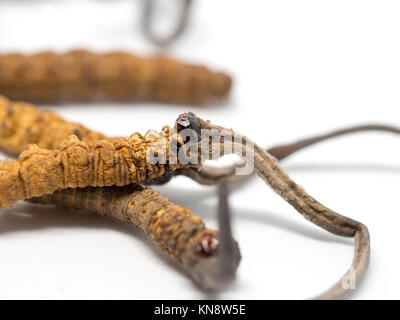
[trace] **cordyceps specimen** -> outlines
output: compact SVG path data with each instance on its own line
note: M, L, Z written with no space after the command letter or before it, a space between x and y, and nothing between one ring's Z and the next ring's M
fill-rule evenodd
M111 216L123 222L132 223L151 237L163 251L167 252L185 267L185 269L200 287L207 290L216 290L220 289L233 280L240 258L240 253L229 232L225 231L230 225L221 223L219 233L206 228L202 220L188 209L183 208L174 204L154 190L144 188L137 184L130 184L119 188L115 187L94 188L90 187L61 190L49 195L39 198L30 198L31 202L46 204L52 203L76 209L85 209L101 215ZM41 146L52 149L68 136L75 134L87 142L92 143L101 139L106 139L104 135L89 130L79 124L67 122L53 112L38 109L27 103L13 103L4 97L0 97L0 148L12 154L18 154L29 144L34 142ZM224 211L220 210L219 215L224 219Z
M216 290L220 289L233 280L237 268L240 261L240 255L239 250L230 233L230 225L226 223L220 223L220 233L206 228L201 218L192 214L190 210L173 204L170 200L162 196L158 192L143 187L137 184L132 184L121 187L110 186L112 187L95 188L91 187L61 190L49 195L38 198L32 198L28 201L43 204L55 204L74 209L82 209L105 216L111 216L123 222L135 225L153 239L161 249L169 254L184 266L186 270L199 286L206 290ZM226 219L226 210L219 210L220 219ZM221 202L226 198L221 197Z
M333 131L329 133L314 136L296 141L296 142L275 146L266 150L278 160L283 160L295 153L315 144L341 136L363 132L374 131L385 132L389 133L400 134L400 128L392 126L379 124L368 124L364 125L359 125ZM200 168L184 168L176 171L175 175L184 175L192 179L201 184L210 185L221 183L222 181L237 182L247 178L249 176L241 175L235 175L235 170L239 166L235 165L219 168L205 165Z
M141 57L124 52L115 52L100 54L82 50L77 50L61 54L50 52L43 52L31 55L24 55L15 53L0 55L0 93L5 94L12 99L36 102L81 101L99 100L100 99L117 101L146 100L170 103L195 104L203 104L226 97L231 87L231 78L224 73L211 71L207 67L187 64L163 56L151 57Z
M79 139L88 143L93 143L99 140L108 139L103 134L90 130L79 124L66 121L54 112L40 109L28 103L22 102L13 102L6 98L0 95L0 149L12 155L18 155L30 144L35 144L46 149L54 149L60 146L61 142L68 138L71 135L76 135Z
M182 150L186 152L186 146L196 144L200 151L219 156L234 152L243 157L243 152L247 153L245 159L254 165L255 172L281 196L308 220L330 232L340 236L355 237L356 241L355 257L350 270L357 284L362 277L369 261L369 237L367 228L361 223L338 214L319 203L294 182L279 165L274 157L245 137L225 128L213 125L191 113L181 115L176 122L175 129L165 126L160 134L152 131L144 136L136 133L127 139L117 139L112 142L103 140L92 143L86 143L73 136L62 143L59 149L49 150L30 145L20 156L17 161L3 161L0 165L0 207L13 205L16 201L51 194L58 190L70 188L100 187L107 186L122 186L133 183L141 183L162 178L179 169L188 168L201 168L201 163L182 162L172 163L170 157ZM186 143L187 136L182 133L189 128L198 136L203 128L224 137L229 136L239 138L230 143L235 148L227 148L228 140L216 140L211 136L201 136L197 143ZM350 291L342 284L348 277L347 273L339 282L318 298L335 298L343 296ZM157 157L166 158L166 164L152 164L147 161L146 155L151 148ZM175 151L168 148L171 141L175 141L177 146ZM167 150L162 150L161 145L167 146Z

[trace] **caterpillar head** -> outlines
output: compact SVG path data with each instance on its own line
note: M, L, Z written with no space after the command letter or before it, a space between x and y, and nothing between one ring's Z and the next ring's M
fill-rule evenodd
M197 117L194 113L190 112L180 114L175 122L175 126L177 133L179 133L182 137L185 143L192 141L197 141L201 133L200 125Z
M220 201L218 217L220 229L218 233L211 230L205 230L196 236L188 245L188 247L182 258L183 263L196 283L203 289L209 291L215 291L220 290L232 282L235 277L236 271L240 262L241 257L238 245L233 239L231 234L230 219L229 211L227 205L227 195L225 183L220 185Z

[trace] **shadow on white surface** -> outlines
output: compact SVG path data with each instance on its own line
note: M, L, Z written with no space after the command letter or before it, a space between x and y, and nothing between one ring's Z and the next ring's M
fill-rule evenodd
M125 234L141 241L146 244L151 251L168 266L185 275L186 273L182 266L160 250L154 242L141 231L132 225L125 224L111 218L96 215L88 212L75 210L49 205L44 205L34 204L27 202L21 202L17 207L3 209L0 218L0 236L11 233L22 232L40 232L46 229L63 229L84 228L92 230L99 230L106 229Z
M176 273L188 277L181 265L165 254L142 232L132 226L121 223L115 220L82 211L75 211L52 206L44 206L21 202L15 207L2 210L0 217L0 236L17 233L39 232L50 229L87 229L91 232L98 230L110 230L127 235L143 242L152 254ZM267 203L265 206L267 210L251 209L239 206L232 207L233 222L240 224L244 221L250 221L270 226L301 237L324 242L342 244L350 246L354 245L352 239L338 237L316 227L309 223L303 224L294 220L290 220L280 213L269 211ZM195 191L188 188L177 187L172 184L158 187L163 195L168 197L175 203L185 207L189 207L192 211L207 220L215 221L216 206L208 200L216 197L215 188L211 187ZM314 172L335 170L346 171L350 170L367 171L377 171L385 173L400 173L399 166L345 164L332 164L303 164L287 166L288 171L309 171ZM358 293L369 286L367 277L350 297L357 298ZM220 295L199 292L200 297L211 299L218 299ZM240 192L243 185L239 184L232 188L231 198L235 197L235 192ZM243 285L234 283L232 290ZM252 178L242 183L248 183ZM240 244L243 239L238 239Z
M320 241L348 244L353 244L351 239L339 237L331 234L321 229L310 223L309 225L304 225L288 219L277 213L269 211L266 204L266 210L257 210L240 207L232 207L233 222L234 224L236 219L245 220L250 220L272 226L288 232L294 233L298 235ZM173 187L162 188L162 194L181 206L190 208L194 214L198 215L205 219L216 219L216 207L211 206L201 201L215 196L214 188L207 190L194 192L179 188ZM239 184L247 183L253 178L249 178L239 183L233 188L233 192L241 190ZM233 193L230 197L234 197ZM193 201L195 197L196 201Z
M396 174L400 175L400 166L379 164L372 164L354 163L350 164L342 163L322 163L324 164L316 163L312 163L310 164L305 163L301 164L292 164L284 167L291 172L308 172L310 173L324 171L361 172L376 172L384 174Z

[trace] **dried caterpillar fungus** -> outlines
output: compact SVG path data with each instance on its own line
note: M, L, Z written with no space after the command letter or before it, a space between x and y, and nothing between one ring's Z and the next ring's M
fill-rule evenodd
M18 200L49 194L61 189L94 186L109 186L114 185L121 186L132 183L142 183L149 179L154 179L162 176L169 170L174 171L181 168L195 167L200 165L183 164L173 165L153 165L146 162L145 155L147 149L162 139L171 139L169 127L164 127L164 134L151 139L135 134L128 139L120 139L113 142L102 140L92 144L87 144L74 137L68 139L59 150L49 150L31 146L21 154L19 160L13 162L7 161L0 163L0 203L2 207L11 205ZM179 117L177 123L177 134L180 130L178 125L195 127L212 131L218 131L221 136L233 136L241 138L235 144L234 152L247 150L249 158L253 161L255 172L280 196L292 206L308 220L326 230L337 235L355 237L356 241L355 255L352 266L357 282L361 279L367 267L369 258L369 237L367 228L359 222L338 214L323 205L313 198L301 187L295 183L279 165L274 157L253 143L245 137L225 128L213 125L209 122L201 119L192 114L184 114ZM214 151L218 149L226 154L233 151L225 148L225 141L216 141L208 137L198 143L201 147L203 142L212 147L207 151L214 155ZM349 291L342 287L339 282L321 297L341 297ZM179 140L179 133L175 139Z
M162 196L156 191L151 189L146 189L137 184L131 184L121 187L111 187L95 188L91 187L60 190L52 194L37 198L30 199L31 202L46 204L55 204L69 208L82 209L105 216L111 216L125 223L130 223L135 225L149 235L154 240L158 243L161 248L180 260L190 238L204 232L214 232L206 228L203 222L199 217L192 214L189 209L186 209L173 204L169 199Z
M84 188L68 189L38 198L28 199L32 202L43 204L55 204L69 208L82 209L101 215L113 217L125 223L133 224L143 231L155 241L160 248L182 263L194 280L205 289L217 289L220 274L211 272L203 266L207 265L218 270L217 254L218 242L216 232L206 228L201 218L192 214L190 210L173 204L169 199L162 196L156 191L144 188L137 184L131 184L123 187ZM236 244L235 270L240 262L240 253ZM216 242L215 247L212 248L204 241L209 239Z
M0 95L0 149L10 154L17 155L23 151L29 144L35 144L43 148L50 149L54 149L60 146L61 142L66 139L71 135L75 135L81 140L87 143L93 143L99 140L107 139L112 140L115 139L108 138L102 134L88 129L80 124L66 121L54 112L40 109L28 103L22 102L13 102L6 98Z
M60 54L49 52L43 52L31 55L13 54L0 55L0 92L15 100L22 100L36 102L53 102L69 100L76 101L87 101L100 99L120 101L147 100L171 103L202 104L225 97L229 92L231 85L231 78L223 72L214 72L203 66L199 66L182 63L166 57L141 57L124 52L115 52L99 54L83 50L78 50Z
M19 157L18 161L4 161L0 163L0 207L10 206L19 200L50 194L60 189L83 187L123 186L132 183L143 183L148 180L157 179L170 171L174 171L181 168L200 167L201 164L186 164L179 162L175 164L152 164L147 161L147 155L149 150L160 142L170 139L171 128L165 126L161 134L148 139L135 132L129 139L119 139L112 142L101 140L93 144L88 144L81 141L75 136L71 136L61 145L60 149L52 150L43 149L31 144ZM231 150L224 148L224 141L211 142L210 137L204 138L211 143L210 153L215 156L215 149L221 145L220 151L229 152L247 149L249 158L253 159L255 172L267 182L274 190L311 221L333 233L348 236L353 236L355 232L352 219L332 219L328 218L330 210L322 206L309 196L295 183L291 179L277 163L275 158L254 144L255 150L249 149L242 141L251 141L233 131L212 124L199 118L192 118L198 124L201 129L217 130L222 136L239 136L241 143L235 142L239 147ZM161 144L168 148L169 142ZM311 203L305 206L304 201ZM325 210L327 214L321 215ZM178 136L175 141L180 141ZM203 145L201 140L198 145ZM169 155L168 149L165 154ZM218 157L224 155L219 153Z
M173 204L154 190L144 188L137 184L127 184L130 180L143 182L158 175L162 177L172 166L149 166L145 164L146 149L170 137L150 131L143 137L136 133L126 140L111 138L107 141L96 141L105 138L103 134L91 131L78 124L67 122L53 112L41 110L27 103L13 102L0 96L0 148L16 155L29 144L35 143L45 148L52 149L59 146L61 141L73 133L80 136L82 142L73 136L66 140L59 150L40 149L32 144L8 170L1 170L11 164L8 160L0 164L0 197L9 201L13 195L21 199L32 195L51 192L58 183L63 189L66 185L75 186L90 183L97 185L115 184L111 181L117 181L117 185L124 185L123 187L75 188L64 189L43 197L27 199L33 202L45 204L57 204L78 209L85 209L103 215L112 216L124 222L136 225L152 238L162 250L166 251L183 264L194 280L205 289L217 289L220 274L209 271L204 265L215 265L214 269L218 269L218 259L216 254L219 240L216 232L206 228L202 220L188 210ZM87 170L82 169L87 158L93 159L91 167L96 172L104 172L92 180ZM239 250L236 245L236 251L235 270L239 263L240 257ZM8 188L5 184L7 171L10 179ZM211 252L207 241L211 241L214 246ZM166 127L162 131L168 134L170 128Z
M118 138L108 137L98 132L89 129L78 123L70 122L64 119L54 112L40 109L31 104L23 102L14 102L0 95L0 149L12 155L18 155L30 144L35 144L41 148L50 149L57 149L61 143L71 135L75 135L82 141L90 144L100 140L114 141ZM375 124L351 127L331 132L327 134L319 135L291 143L286 145L279 145L268 149L268 152L279 160L281 160L294 153L314 144L343 135L367 131L380 131L400 134L400 128L385 125ZM247 176L235 176L235 167L218 168L206 166L202 166L201 171L193 170L193 168L184 168L175 172L175 174L185 175L193 179L202 184L218 184L222 179L239 180Z
M150 130L145 137L136 132L127 139L117 139L113 142L102 140L89 144L81 141L75 136L71 136L62 143L59 149L50 150L39 147L33 144L28 146L26 150L21 153L16 161L5 160L0 163L0 207L12 206L16 201L52 193L59 189L93 186L101 187L114 185L121 186L133 183L140 183L159 178L169 172L175 170L185 165L178 163L153 164L146 160L150 151L160 154L164 152L168 162L169 154L169 139L176 139L178 144L180 137L170 137L171 127L165 126L159 135Z

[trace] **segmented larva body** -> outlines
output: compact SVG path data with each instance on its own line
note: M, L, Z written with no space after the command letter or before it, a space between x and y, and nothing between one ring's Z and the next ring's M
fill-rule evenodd
M18 161L0 161L0 206L12 205L17 199L27 199L32 202L44 204L57 204L66 207L89 211L106 216L111 216L125 223L132 223L142 230L156 242L158 246L182 263L193 279L206 289L213 288L213 272L208 271L207 266L216 262L215 254L218 247L218 240L216 232L206 228L202 220L188 209L177 206L154 190L144 188L134 182L155 182L169 178L171 174L180 165L149 165L146 161L147 150L152 147L156 150L159 145L168 147L170 128L165 126L160 134L150 129L144 137L137 133L126 139L108 138L101 134L90 130L78 124L66 121L53 112L39 109L27 103L12 102L0 95L0 148L16 155L28 147L20 156ZM239 250L236 244L237 257L236 268L240 260ZM100 187L79 188L86 185L95 185ZM70 134L78 135L80 139Z
M40 109L28 103L20 102L13 102L6 98L0 95L0 149L14 155L20 154L29 144L35 144L41 148L50 149L55 149L59 147L61 143L71 135L75 135L82 141L90 144L100 140L113 140L100 133L88 129L80 124L67 121L54 112Z
M206 228L200 217L193 215L189 209L183 208L172 203L169 199L162 196L156 191L150 189L146 189L137 184L131 184L123 187L114 187L95 188L89 187L81 189L79 188L62 190L43 197L30 199L32 202L44 204L55 204L70 208L87 210L100 215L113 217L125 223L130 223L135 225L153 239L161 249L167 252L182 262L183 253L194 252L196 248L194 246L200 242L198 240L208 235L214 236L215 231Z
M169 143L171 128L166 125L158 135L153 131L149 131L144 137L138 133L133 134L127 139L118 139L113 142L102 140L89 144L81 141L75 136L71 136L62 143L59 149L51 150L40 148L35 145L29 145L26 150L22 152L16 161L7 160L0 162L0 207L12 206L18 200L50 194L59 189L73 188L90 186L99 187L115 185L121 186L133 183L143 183L149 180L160 178L165 174L180 168L183 164L168 164ZM165 164L160 163L152 164L147 159L150 149L154 152L165 152L167 161Z
M13 54L0 55L0 92L15 100L22 100L36 102L53 102L69 100L78 101L87 101L101 99L119 101L142 100L150 100L170 103L201 104L225 97L229 92L231 85L231 78L223 72L214 72L203 66L187 64L165 57L141 57L124 52L115 52L100 54L82 50L78 50L60 54L49 52L43 52L31 55Z

